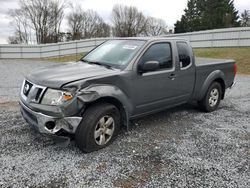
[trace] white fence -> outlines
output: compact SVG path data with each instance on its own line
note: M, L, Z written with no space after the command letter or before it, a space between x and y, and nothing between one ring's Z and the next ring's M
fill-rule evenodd
M250 27L238 27L240 28L235 28L219 29L203 31L187 33L171 35L167 37L175 37L184 38L190 41L193 47L196 48L217 47L250 47Z
M55 43L51 44L29 45L0 45L0 58L43 58L61 56L76 54L77 54L90 51L92 49L96 46L108 39L104 38L100 38L98 39L78 40L69 42Z
M0 45L0 58L43 58L61 56L76 54L84 52L88 52L96 46L108 39L109 38L99 38L95 39L81 40L76 41L59 43L50 44L34 45ZM234 28L211 30L180 34L176 34L168 35L165 37L175 37L184 38L190 41L194 48L217 47L250 47L250 27Z

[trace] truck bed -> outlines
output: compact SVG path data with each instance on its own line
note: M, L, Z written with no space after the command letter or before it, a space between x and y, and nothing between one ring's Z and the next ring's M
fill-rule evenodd
M227 63L234 62L234 60L226 59L220 59L208 58L204 58L196 57L196 66L202 66L211 65L215 65Z
M210 74L217 71L221 71L223 74L224 79L225 83L225 89L229 87L233 84L234 80L234 68L235 60L223 59L202 58L197 58L195 59L196 69L196 76L195 91L194 89L195 97L193 98L198 98L197 94L202 90L203 83L207 82L206 81L206 80Z

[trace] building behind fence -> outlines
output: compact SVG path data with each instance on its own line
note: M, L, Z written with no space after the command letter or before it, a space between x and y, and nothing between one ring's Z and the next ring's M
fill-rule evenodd
M87 52L103 42L109 38L96 38L98 39L79 40L75 41L58 43L50 44L28 45L0 45L0 58L44 58L71 55ZM237 28L219 29L187 33L179 34L174 34L168 35L165 37L176 37L183 38L189 40L194 48L199 48L222 47L250 47L250 27L241 27Z

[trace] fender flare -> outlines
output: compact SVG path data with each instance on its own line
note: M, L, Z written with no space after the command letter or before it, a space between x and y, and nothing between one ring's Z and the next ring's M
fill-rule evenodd
M211 72L206 79L203 84L201 88L201 90L199 94L198 100L202 100L202 99L206 94L207 91L209 87L215 80L220 79L223 81L223 82L225 86L225 75L222 71L218 70L214 70L216 71Z
M116 100L117 101L120 103L125 113L124 115L123 113L123 118L125 122L123 122L127 127L128 129L129 122L129 118L132 111L133 110L133 106L129 99L123 91L119 88L115 86L110 85L98 84L94 84L96 85L92 85L80 90L77 95L78 95L77 98L81 101L85 103L93 103L101 99L107 99L107 98Z

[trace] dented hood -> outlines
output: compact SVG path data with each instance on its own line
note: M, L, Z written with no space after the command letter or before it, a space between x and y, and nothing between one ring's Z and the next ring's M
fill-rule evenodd
M110 69L106 68L106 67L94 64L90 64L83 62L79 61L79 62L63 64L64 65L56 65L44 68L42 68L27 76L26 79L38 85L54 88L59 88L68 83L80 80L92 78L101 76L110 75L111 75L118 71L119 70Z

